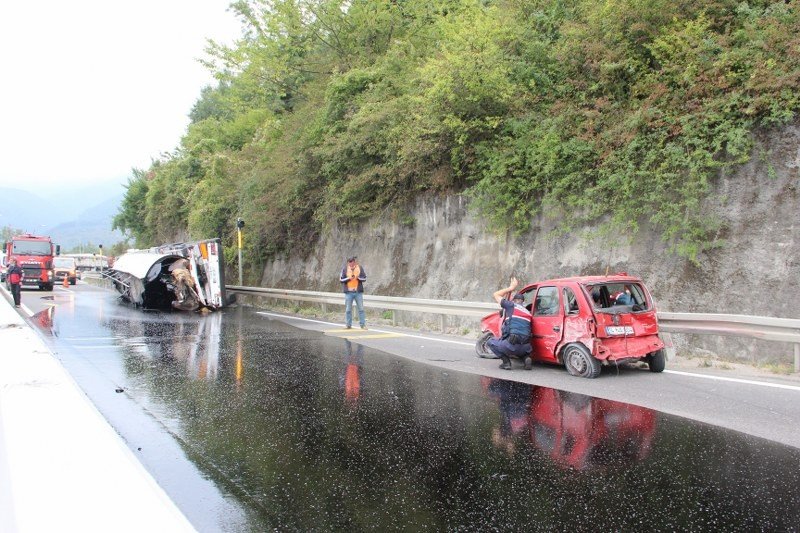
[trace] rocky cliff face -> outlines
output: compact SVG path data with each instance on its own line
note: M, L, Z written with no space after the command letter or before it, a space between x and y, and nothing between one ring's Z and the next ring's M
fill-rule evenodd
M460 196L420 198L409 214L414 222L405 225L376 218L352 230L336 228L305 250L267 264L262 279L263 286L330 291L339 291L338 274L347 255L358 255L368 274L367 292L386 295L489 302L492 292L504 284L512 273L524 283L554 277L624 271L644 278L662 311L746 314L793 318L800 317L800 243L796 237L800 214L800 128L797 124L757 136L752 160L732 174L719 177L705 209L724 222L724 246L701 255L697 264L669 253L668 248L657 233L645 228L631 240L627 235L617 239L587 237L588 231L553 237L553 224L545 219L532 221L532 231L518 238L498 236L486 230L485 224L468 209L468 201Z

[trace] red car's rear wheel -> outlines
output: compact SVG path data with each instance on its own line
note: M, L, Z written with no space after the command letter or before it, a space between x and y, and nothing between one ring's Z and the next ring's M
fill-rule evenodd
M595 378L599 376L601 369L601 365L599 361L593 357L589 351L582 344L570 344L564 350L563 355L563 359L566 369L571 375L588 378Z

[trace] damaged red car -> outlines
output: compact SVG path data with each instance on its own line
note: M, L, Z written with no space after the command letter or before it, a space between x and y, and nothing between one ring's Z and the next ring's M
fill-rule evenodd
M641 279L622 273L608 276L586 276L548 280L525 286L520 292L525 296L526 306L533 315L531 340L532 348L531 358L535 361L564 365L571 375L589 378L597 378L603 365L616 365L639 361L646 362L652 372L661 372L665 369L666 355L663 341L659 338L655 302ZM481 320L482 336L477 340L476 351L479 357L495 357L486 345L487 341L500 333L501 317L499 313L493 313Z

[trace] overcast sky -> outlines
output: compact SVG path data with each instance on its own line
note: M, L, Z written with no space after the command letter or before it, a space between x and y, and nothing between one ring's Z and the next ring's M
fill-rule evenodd
M34 1L0 0L0 151L0 186L31 190L56 183L86 184L114 180L126 182L132 168L148 168L152 159L177 147L189 121L187 117L203 86L214 83L209 73L196 59L203 57L207 37L230 45L240 34L240 23L227 8L231 0L38 0Z

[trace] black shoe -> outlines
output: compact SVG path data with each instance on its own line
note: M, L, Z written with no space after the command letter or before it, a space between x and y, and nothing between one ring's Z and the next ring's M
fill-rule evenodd
M352 329L352 326L348 325L346 325L346 329Z
M532 368L532 360L530 356L526 356L524 359L524 366L525 370L531 370Z
M507 370L511 370L512 366L511 365L510 359L506 358L503 358L503 361L499 367L500 369Z

